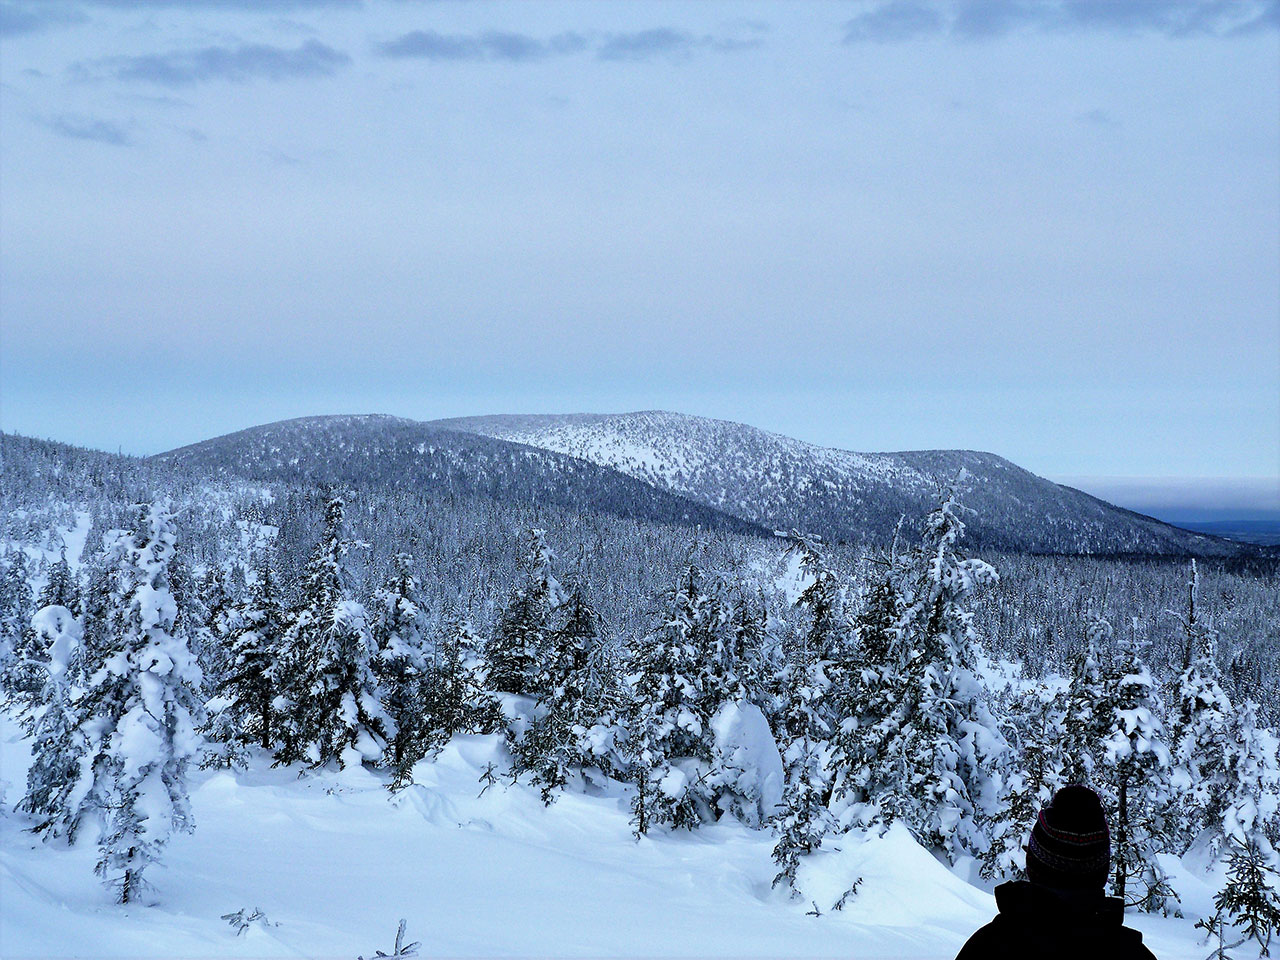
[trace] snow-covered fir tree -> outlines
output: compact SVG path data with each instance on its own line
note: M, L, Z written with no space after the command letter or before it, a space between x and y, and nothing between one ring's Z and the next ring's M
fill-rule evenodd
M1066 782L1102 787L1096 782L1095 771L1099 770L1100 759L1104 753L1103 742L1109 733L1108 716L1104 707L1108 695L1103 674L1103 658L1113 645L1114 633L1111 623L1099 613L1089 615L1085 628L1085 644L1072 665L1071 675L1065 695L1064 727L1065 749L1065 767L1062 775Z
M3 693L3 703L18 717L28 715L39 706L40 695L47 677L47 651L42 640L32 629L31 620L36 608L29 578L29 568L25 552L19 550L10 553L0 583L0 689Z
M1209 857L1216 857L1222 843L1224 818L1235 785L1227 769L1230 729L1235 719L1233 706L1222 688L1214 635L1206 630L1194 635L1199 650L1178 679L1171 727L1172 767L1170 778L1172 810L1171 836L1179 840L1177 854L1198 843L1207 846Z
M299 603L286 629L283 671L287 676L282 689L280 733L281 745L276 758L281 764L303 760L315 766L335 762L341 766L379 763L388 740L395 735L394 725L379 700L372 661L376 652L365 607L349 596L342 559L351 545L343 537L344 501L335 496L326 503L324 532L307 566L299 592Z
M964 854L980 855L987 849L986 822L999 808L999 771L1009 748L987 703L987 694L975 673L979 642L968 603L975 592L997 579L994 569L982 560L961 557L956 547L964 528L954 490L947 490L937 509L929 514L906 588L903 611L895 630L898 640L909 653L891 694L898 699L889 719L879 724L884 746L879 755L870 759L867 794L877 815L887 820L902 820L922 843L954 861Z
M522 580L515 588L485 649L488 683L492 690L514 694L530 694L538 692L533 685L540 652L546 643L551 613L565 601L565 592L553 574L554 554L546 542L544 530L535 528L529 531L526 551L522 561Z
M1169 896L1154 856L1168 834L1162 817L1168 806L1168 780L1170 757L1160 703L1152 674L1140 656L1135 639L1125 635L1117 639L1114 658L1102 671L1103 697L1093 708L1103 740L1094 775L1113 805L1108 818L1112 826L1114 876L1113 887L1116 897L1149 910L1167 908Z
M991 823L992 844L983 857L982 874L989 878L1021 878L1024 871L1026 835L1041 809L1066 782L1064 774L1069 765L1066 753L1066 698L1042 684L1035 684L1005 705L1007 735L1012 748L1002 773L1001 813Z
M78 803L74 793L81 781L88 743L80 727L81 719L72 702L78 692L72 685L73 667L79 655L81 624L67 607L54 605L43 607L33 618L32 629L46 649L46 680L40 696L41 705L31 718L29 728L32 741L32 763L27 772L27 790L18 808L35 818L34 830L48 839L52 837L73 837L78 821Z
M1222 778L1225 788L1222 803L1221 831L1226 838L1240 844L1254 840L1260 843L1272 841L1280 831L1280 759L1277 755L1277 739L1274 731L1263 727L1259 721L1259 705L1247 699L1234 713L1227 732L1222 760Z
M277 672L284 649L285 616L281 606L274 569L267 551L262 551L256 560L254 581L244 602L228 622L232 624L222 679L217 688L217 705L211 703L210 710L217 710L218 735L210 737L233 747L255 744L265 751L273 750L278 740L278 708L276 702L282 684Z
M752 593L743 590L740 585L729 602L730 608L726 629L732 633L733 654L740 686L740 695L757 704L772 724L786 703L786 688L784 676L785 657L782 644L771 632L769 608L760 588Z
M820 540L793 534L793 543L789 551L799 556L799 569L807 584L794 604L808 615L808 627L792 641L792 648L800 662L820 663L828 683L841 690L849 683L848 673L851 667L852 640L850 627L843 615L842 596L839 580L823 559Z
M201 719L201 705L196 692L202 682L199 669L183 635L174 631L178 611L168 580L176 539L170 505L163 500L143 510L138 530L117 549L125 565L121 579L129 588L121 615L111 620L120 630L111 639L112 652L88 682L88 687L76 703L90 747L91 763L85 765L86 778L75 788L81 803L102 804L107 820L100 841L98 872L123 904L137 900L146 890L145 870L158 859L172 832L193 829L186 789L186 768L199 747L196 728Z
M378 680L383 705L396 731L387 744L387 763L394 773L394 781L397 785L408 782L411 769L430 749L430 719L427 709L427 688L431 679L420 610L417 602L418 586L410 570L411 556L402 553L393 558L393 572L374 598L373 640L378 652L372 664Z
M796 871L801 857L817 849L835 823L828 804L831 792L830 765L832 727L826 702L832 687L827 672L837 651L837 627L830 604L832 599L831 586L819 575L797 602L809 608L811 619L808 630L796 641L787 670L788 698L783 720L785 789L777 826L779 836L772 857L780 869L772 884L785 883L795 898L801 895L796 886ZM810 548L807 557L817 557Z
M707 591L705 574L692 562L666 593L658 627L635 643L629 670L635 712L630 723L629 751L638 787L633 806L633 822L638 834L646 833L653 823L664 823L679 828L692 828L711 815L709 789L705 781L713 760L714 741L699 682L708 638L721 614L713 598Z
M112 531L111 538L105 538L102 547L86 564L88 569L82 593L81 613L82 635L81 653L73 672L73 681L82 685L101 667L112 648L113 639L119 628L115 622L121 615L125 585L121 583L122 553L129 541L117 531Z
M215 689L220 685L230 666L228 660L232 638L237 631L236 620L239 610L228 587L226 574L221 564L210 564L203 577L198 579L190 578L183 588L190 598L186 605L189 617L188 631L207 683Z
M886 742L897 731L900 688L909 653L903 641L902 622L904 603L900 583L905 573L895 549L877 561L877 574L852 625L856 657L845 684L833 690L830 696L832 721L835 725L833 745L834 807L843 824L868 799L876 762Z
M35 600L32 593L28 560L25 552L21 550L10 550L0 560L0 663L12 657L18 648L22 637L30 633L30 622L35 609Z
M46 580L37 597L36 604L37 609L54 606L64 607L71 612L73 616L78 616L80 602L78 585L66 557L65 546L60 550L60 558L49 567Z
M533 688L539 691L532 717L524 728L508 738L517 772L531 772L533 784L539 785L544 803L550 804L576 770L601 764L611 754L617 734L618 694L605 640L601 634L599 616L586 599L582 588L575 588L564 606L564 621L549 633L534 676Z
M782 642L770 634L765 610L758 597L744 596L742 591L724 583L718 597L720 612L711 635L713 646L706 662L717 665L699 675L705 710L710 715L713 738L712 771L704 778L718 815L729 815L756 828L777 816L785 779L774 731L784 725L789 696L788 677Z
M485 734L496 732L504 727L505 722L499 702L485 690L483 644L467 620L455 615L447 618L440 629L434 647L424 710L429 719L430 737L429 749L441 746L458 733Z
M1269 947L1274 934L1280 927L1280 895L1275 888L1277 872L1270 861L1275 856L1261 839L1251 837L1243 841L1232 838L1228 848L1227 882L1215 898L1218 925L1236 927L1240 936L1237 946L1251 939L1258 945L1260 956L1269 956Z

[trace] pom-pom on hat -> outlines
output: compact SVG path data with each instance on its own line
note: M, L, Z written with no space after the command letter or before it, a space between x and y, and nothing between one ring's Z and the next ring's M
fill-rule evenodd
M1057 889L1072 890L1099 888L1105 885L1110 866L1110 837L1105 813L1098 795L1083 785L1070 785L1059 790L1040 812L1033 828L1027 849L1026 868L1028 877L1032 882Z

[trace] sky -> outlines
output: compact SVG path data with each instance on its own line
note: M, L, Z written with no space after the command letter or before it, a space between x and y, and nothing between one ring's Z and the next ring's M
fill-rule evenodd
M1074 0L546 3L461 0L0 0L0 428L141 455L282 417L378 411L422 419L473 414L667 409L731 419L846 450L975 447L1095 491L1167 484L1280 506L1280 1Z

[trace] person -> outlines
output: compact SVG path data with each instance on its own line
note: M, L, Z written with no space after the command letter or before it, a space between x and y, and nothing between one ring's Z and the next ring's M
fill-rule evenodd
M1080 784L1061 788L1038 814L1026 850L1026 880L1007 882L995 887L998 916L971 936L955 960L1002 960L1006 958L1086 958L1090 960L1155 960L1139 932L1123 925L1123 901L1103 893L1111 862L1110 837L1105 813L1096 792Z

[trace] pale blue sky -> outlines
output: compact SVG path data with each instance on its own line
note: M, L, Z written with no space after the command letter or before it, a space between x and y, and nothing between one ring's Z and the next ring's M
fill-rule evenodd
M463 414L666 408L739 420L813 441L852 449L987 448L1047 476L1276 477L1280 472L1280 3L1172 2L499 3L488 0L186 0L0 2L0 422L8 430L145 453L280 417L329 412L385 412L426 419Z

